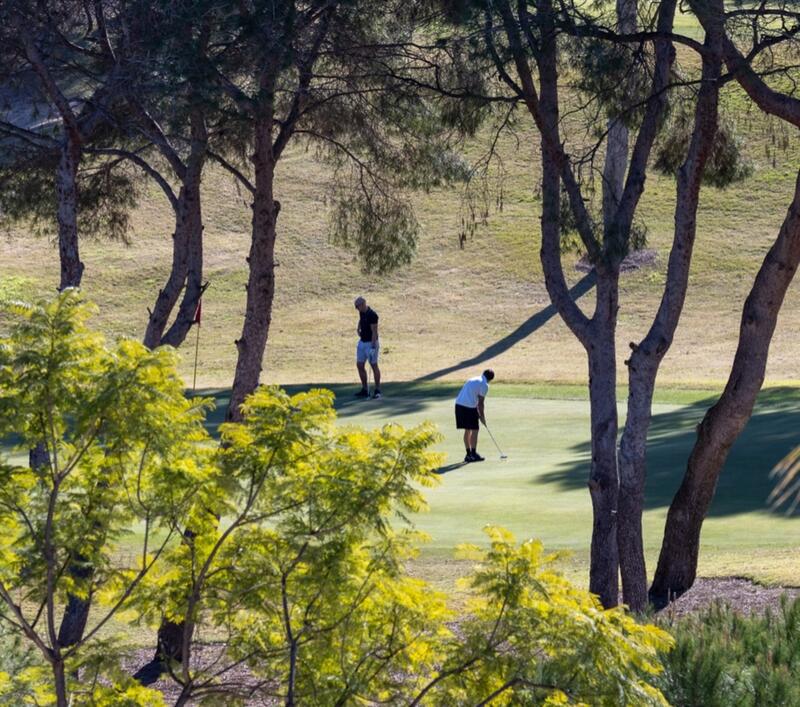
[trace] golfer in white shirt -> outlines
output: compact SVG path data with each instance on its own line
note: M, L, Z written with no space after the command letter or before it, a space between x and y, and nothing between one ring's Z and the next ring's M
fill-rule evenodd
M475 462L485 460L477 452L477 443L479 428L479 422L486 423L484 405L484 401L489 389L489 382L493 380L495 375L492 369L486 369L481 376L471 378L465 382L455 401L456 428L464 430L464 443L466 451L465 462Z

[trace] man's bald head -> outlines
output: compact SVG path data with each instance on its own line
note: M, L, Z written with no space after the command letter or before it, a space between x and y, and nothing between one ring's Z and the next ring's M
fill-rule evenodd
M361 312L366 311L367 307L366 301L364 297L360 296L354 300L354 304L355 308Z

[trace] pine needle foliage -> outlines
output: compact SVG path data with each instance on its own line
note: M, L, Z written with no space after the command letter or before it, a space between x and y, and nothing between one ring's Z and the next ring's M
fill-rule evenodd
M727 707L734 704L741 707L800 704L800 687L796 678L800 665L800 599L791 600L784 597L778 610L750 616L743 615L727 605L718 603L699 614L682 620L670 627L675 639L675 647L664 659L665 671L658 679L657 683L670 703L677 706Z

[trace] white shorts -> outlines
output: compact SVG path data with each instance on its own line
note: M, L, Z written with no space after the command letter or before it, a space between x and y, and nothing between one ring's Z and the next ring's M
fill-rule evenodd
M377 365L379 354L379 344L376 344L374 348L372 342L358 341L356 353L356 359L357 363L364 363L368 361L373 365Z

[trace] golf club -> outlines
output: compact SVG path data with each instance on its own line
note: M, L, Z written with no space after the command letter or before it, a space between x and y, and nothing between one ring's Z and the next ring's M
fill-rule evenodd
M500 455L500 460L508 460L508 455L504 454L499 446L487 424L484 421L484 425Z

